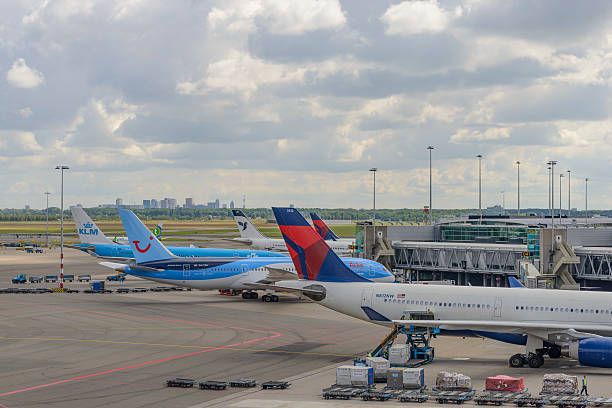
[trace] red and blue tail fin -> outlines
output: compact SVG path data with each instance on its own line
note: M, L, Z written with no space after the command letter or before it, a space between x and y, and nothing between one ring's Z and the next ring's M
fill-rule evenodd
M315 212L311 212L310 215L314 226L317 231L321 237L325 240L330 240L337 241L339 238L325 223Z
M351 271L331 249L319 234L315 231L301 214L295 208L277 207L272 207L274 214L300 279L313 280L328 282L370 282Z

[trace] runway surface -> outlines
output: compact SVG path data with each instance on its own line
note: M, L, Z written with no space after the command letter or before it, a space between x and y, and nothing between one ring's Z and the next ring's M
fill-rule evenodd
M178 292L110 294L0 294L0 407L225 407L290 406L294 408L345 405L321 400L320 389L334 382L334 366L349 362L352 356L365 354L379 342L386 332L385 328L344 316L307 301L285 294L279 303L266 303L219 295L215 292ZM487 376L501 374L525 377L531 392L538 393L543 373L560 372L589 376L592 393L606 394L611 370L580 367L568 360L548 360L542 369L508 369L507 358L522 348L482 339L439 338L435 340L436 362L426 367L426 382L432 385L439 370L459 371L472 376L475 389L481 390ZM19 272L34 275L57 274L57 250L41 255L29 255L13 249L1 249L0 254L0 287L11 287L10 278ZM286 391L232 390L218 392L195 389L166 388L163 381L175 377L185 377L200 380L229 380L239 378L254 378L259 381L291 379L293 386ZM95 280L114 272L97 264L91 256L72 250L66 250L66 274L91 274ZM151 287L159 285L133 278L124 283L106 283L110 287ZM67 286L83 289L88 285L73 283ZM371 405L358 400L365 407Z

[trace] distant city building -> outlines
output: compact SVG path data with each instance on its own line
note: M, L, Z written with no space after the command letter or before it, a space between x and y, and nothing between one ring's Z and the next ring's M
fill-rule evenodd
M167 199L163 199L161 200L160 201L160 208L164 209L168 208L168 203Z
M25 210L29 210L30 209L30 205L25 204L27 205L25 205Z
M123 205L123 201L122 198L117 198L115 204L118 208L119 207Z
M234 200L230 201L230 209L234 209L235 207L234 201L232 201Z
M165 199L167 203L167 207L165 208L172 209L176 209L177 205L177 200L173 198L165 198L164 201Z
M143 206L146 210L147 209L151 208L151 200L143 200Z
M290 204L289 206L290 208L294 208L294 204Z
M215 202L215 207L213 208L220 208L220 203L219 199L216 199Z
M227 204L225 203L223 203L222 206L222 208L226 209L227 208Z
M150 208L160 208L159 205L159 203L157 199L151 199L150 202Z
M186 198L185 201L185 208L194 208L193 198Z

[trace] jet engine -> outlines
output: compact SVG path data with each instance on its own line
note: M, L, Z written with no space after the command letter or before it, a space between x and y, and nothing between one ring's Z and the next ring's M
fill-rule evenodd
M582 365L587 366L608 368L612 368L612 338L608 337L594 337L584 339L570 343L569 348L569 356L579 361Z

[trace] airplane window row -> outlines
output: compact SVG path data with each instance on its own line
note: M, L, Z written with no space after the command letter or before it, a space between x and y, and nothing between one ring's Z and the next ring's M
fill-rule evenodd
M612 314L612 310L594 309L575 308L561 307L553 307L531 306L519 306L515 306L515 310L541 311L550 312L558 312L581 313L601 314L605 314L609 315Z
M481 309L490 309L492 305L488 304L471 304L451 302L442 302L411 300L389 299L385 298L384 302L403 304L414 305L445 307L453 307Z

